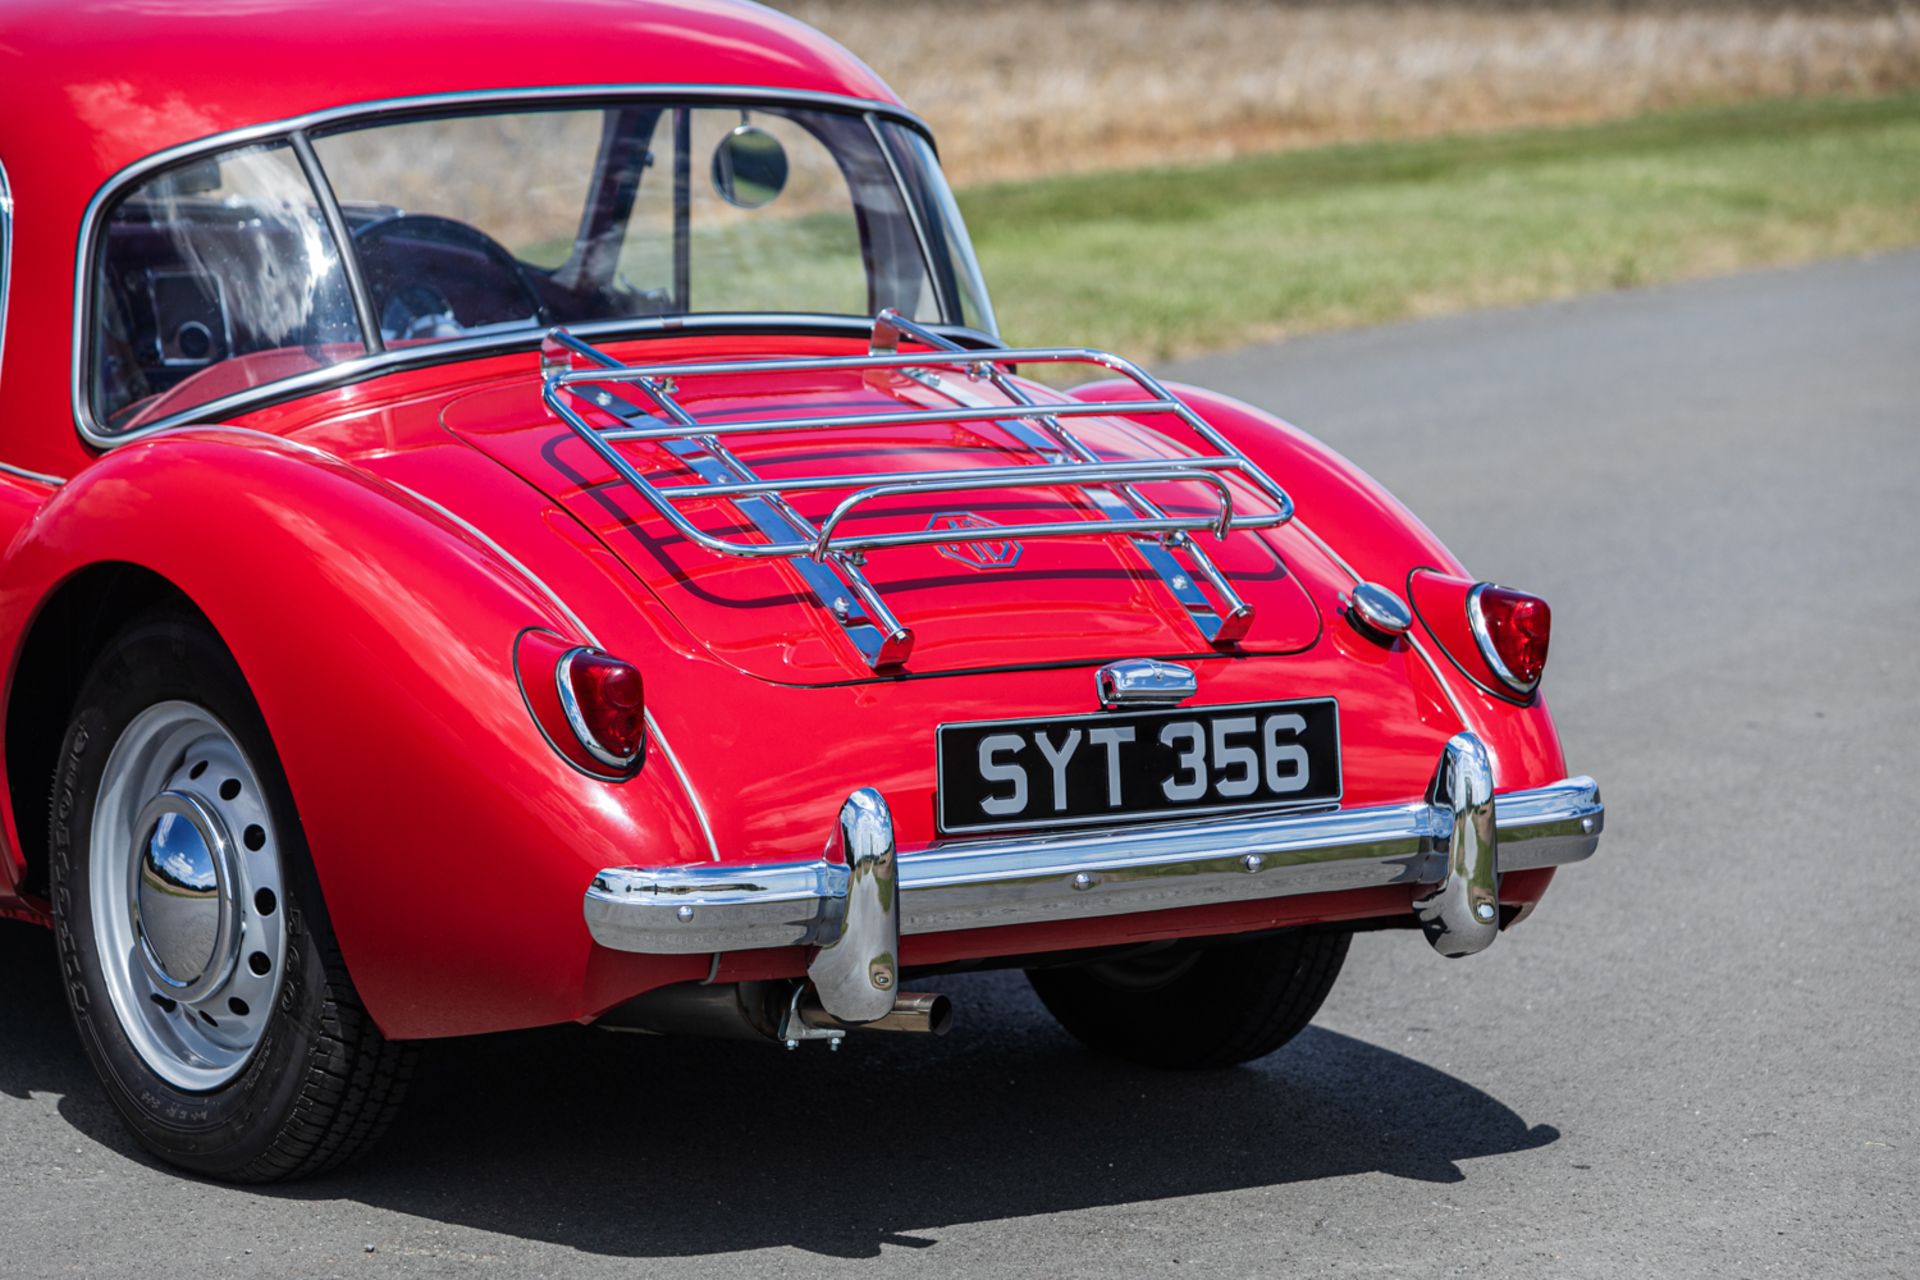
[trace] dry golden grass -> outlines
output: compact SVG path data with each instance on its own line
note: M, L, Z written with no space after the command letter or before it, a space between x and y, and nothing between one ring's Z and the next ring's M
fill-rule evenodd
M1411 3L1337 5L1260 0L986 0L960 7L895 0L782 0L777 6L827 31L875 67L934 126L955 181L969 183L1083 170L1194 162L1331 141L1432 135L1524 125L1618 118L1657 109L1767 97L1883 92L1920 85L1920 4L1888 3L1638 4Z

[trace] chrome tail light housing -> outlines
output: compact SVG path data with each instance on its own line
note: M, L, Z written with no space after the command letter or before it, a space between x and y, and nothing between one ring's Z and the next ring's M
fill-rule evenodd
M515 673L530 714L553 749L574 768L595 777L617 781L634 776L643 764L647 739L642 673L630 663L590 646L577 644L541 629L530 629L517 636L514 649Z
M1410 574L1407 593L1415 614L1453 664L1482 690L1511 701L1530 701L1538 687L1547 661L1551 629L1551 609L1545 599L1507 587L1422 569Z

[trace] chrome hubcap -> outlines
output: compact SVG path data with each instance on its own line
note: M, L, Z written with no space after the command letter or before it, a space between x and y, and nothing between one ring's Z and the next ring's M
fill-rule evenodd
M231 847L217 815L189 792L167 791L150 802L135 821L133 831L147 833L137 840L131 865L134 882L132 906L140 956L157 988L178 1001L197 1001L224 983L237 959L234 892L238 876L231 865Z
M119 1022L145 1063L170 1083L187 1090L214 1089L239 1074L257 1046L281 986L285 959L280 851L258 776L226 727L194 703L168 702L146 709L129 725L109 755L94 816L90 855L94 925L107 985Z

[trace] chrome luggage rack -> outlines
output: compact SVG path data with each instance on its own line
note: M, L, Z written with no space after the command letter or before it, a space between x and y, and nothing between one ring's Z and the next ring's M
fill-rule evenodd
M875 317L871 353L865 356L758 359L644 366L627 366L560 327L548 332L540 349L545 403L680 535L711 552L734 557L786 559L793 565L875 671L905 664L915 639L862 570L869 552L883 548L973 541L954 527L858 533L842 531L849 516L871 501L899 495L1047 488L1078 491L1102 517L991 527L989 539L1124 537L1132 544L1213 647L1229 648L1248 633L1255 611L1190 534L1204 529L1219 536L1282 525L1294 514L1292 500L1259 467L1136 364L1103 351L1069 348L972 351L889 310ZM724 437L900 425L995 423L1041 460L1036 464L761 480L727 445ZM677 400L679 383L690 378L894 369L955 401L954 407L779 418L699 420ZM1103 461L1064 425L1070 417L1175 415L1213 452L1173 460ZM1094 364L1132 380L1148 398L1115 402L1036 403L1006 373L1006 364ZM765 542L718 536L696 526L679 509L683 502L729 500ZM699 483L656 484L615 446L626 441L654 442L680 461ZM1212 513L1166 512L1135 487L1163 481L1204 485L1218 502ZM818 524L793 507L788 494L850 490ZM1237 512L1227 473L1242 477L1274 508L1269 512ZM581 406L613 418L618 425L594 426ZM652 407L644 407L615 388L637 386ZM901 353L900 339L910 338L933 350Z

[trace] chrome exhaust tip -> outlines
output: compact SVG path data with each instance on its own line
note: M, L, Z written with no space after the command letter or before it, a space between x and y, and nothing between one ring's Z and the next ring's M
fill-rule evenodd
M951 1030L953 1019L952 1001L943 994L909 992L899 994L889 1012L871 1021L849 1022L835 1018L822 1007L816 994L810 990L801 997L797 1007L800 1019L807 1027L822 1031L846 1031L867 1030L944 1036Z

